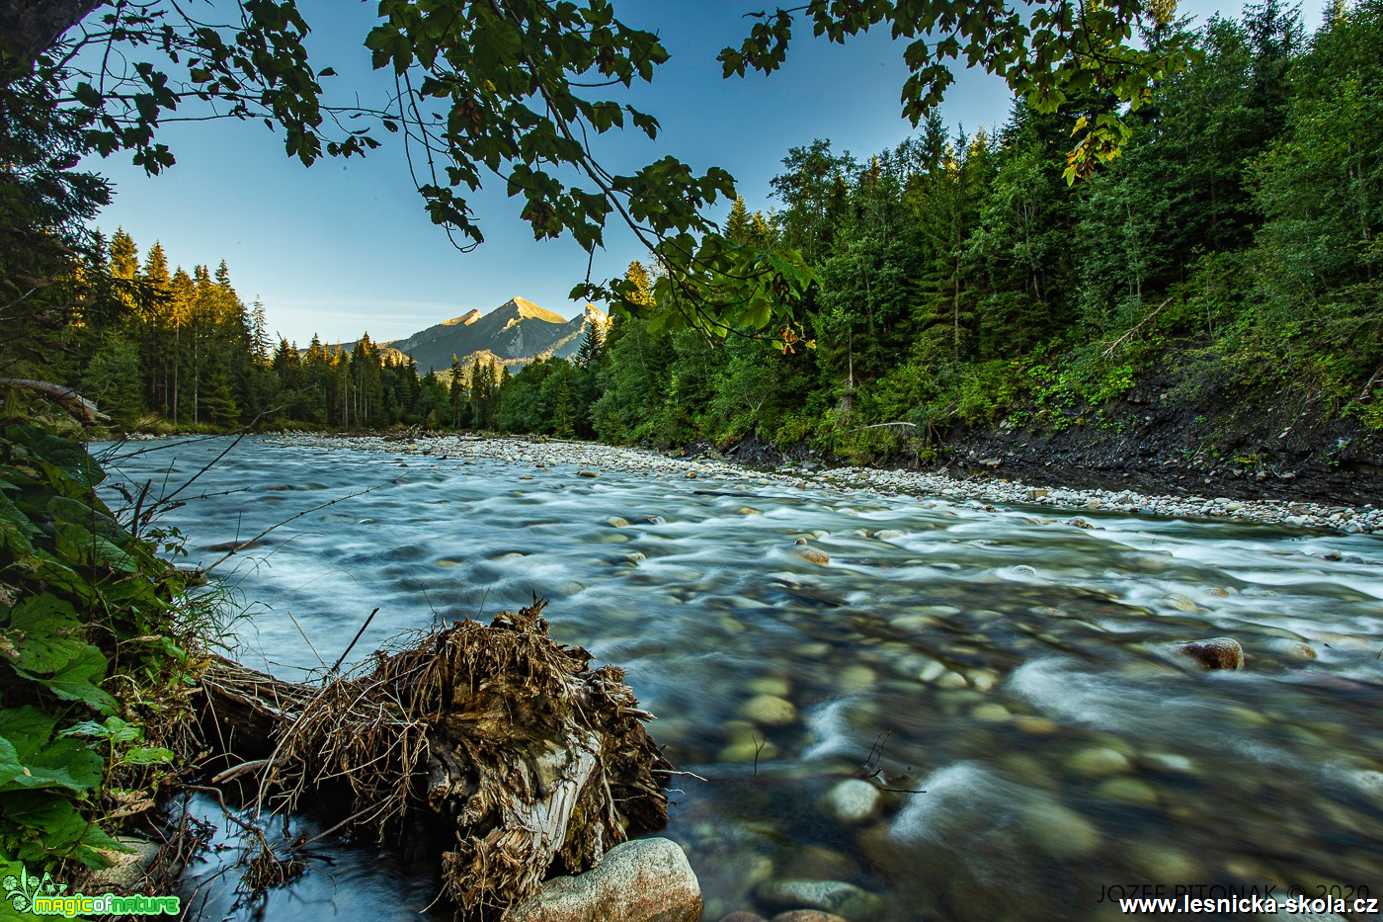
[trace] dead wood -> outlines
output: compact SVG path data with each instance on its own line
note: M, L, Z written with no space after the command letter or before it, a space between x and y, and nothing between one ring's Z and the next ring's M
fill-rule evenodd
M440 865L446 893L464 918L500 919L510 906L530 896L548 876L588 870L613 846L635 834L660 828L668 816L665 788L670 769L643 726L647 717L617 667L592 668L589 652L550 639L541 601L519 612L500 614L489 626L470 620L422 636L414 646L396 653L379 653L352 673L317 684L284 682L225 659L214 662L202 680L209 741L229 757L218 778L259 778L259 805L274 811L294 810L306 794L344 789L349 825L387 842L419 818L446 830Z
M109 420L108 416L100 411L95 403L82 396L73 389L68 387L38 380L0 377L0 386L19 388L28 390L49 398L61 404L74 416L87 426Z

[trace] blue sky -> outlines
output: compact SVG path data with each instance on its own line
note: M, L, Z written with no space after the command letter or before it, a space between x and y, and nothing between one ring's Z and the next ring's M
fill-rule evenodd
M566 294L585 275L586 255L570 238L536 243L498 181L471 200L487 242L472 254L457 253L425 215L394 136L376 132L385 145L363 160L322 160L309 169L283 155L281 137L259 123L214 122L168 125L162 137L179 159L174 169L151 179L119 156L95 165L115 184L115 200L96 222L107 233L122 225L143 249L159 239L175 264L214 263L224 257L243 299L262 298L274 331L303 343L316 331L327 342L355 339L364 330L377 339L399 338L472 308L488 310L518 294L567 316L581 309ZM663 131L655 143L634 132L602 138L601 157L611 168L626 170L670 153L699 171L714 164L730 170L750 208L769 208L768 184L788 149L822 137L861 156L898 143L913 131L899 113L898 93L906 74L900 50L882 31L839 46L811 39L807 29L795 40L785 67L771 76L723 79L714 55L727 44L737 44L750 23L742 13L766 6L743 0L619 0L615 6L623 20L659 33L672 58L632 100L661 120ZM364 102L383 98L387 83L372 70L361 40L374 22L375 3L352 0L298 0L313 30L310 45L318 67L333 65L341 75L326 82L332 94L358 90ZM977 71L963 71L941 109L949 126L995 128L1007 115L1010 98L1001 83ZM624 227L610 224L604 251L596 251L594 276L618 274L643 251ZM1183 13L1238 15L1240 5L1183 2ZM1310 29L1320 21L1321 0L1306 0L1305 17Z

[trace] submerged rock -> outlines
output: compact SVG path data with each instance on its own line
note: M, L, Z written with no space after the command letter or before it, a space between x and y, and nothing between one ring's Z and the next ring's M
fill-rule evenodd
M1155 789L1150 785L1136 778L1124 777L1116 777L1102 783L1095 790L1095 796L1138 806L1151 806L1157 803L1158 798Z
M854 885L839 881L798 879L766 881L755 888L755 898L768 908L792 910L809 909L833 913L851 922L863 922L877 918L883 907L883 900L879 896Z
M856 860L840 852L819 845L807 844L795 848L779 871L784 878L801 879L851 879L860 873L861 869ZM887 835L886 825L883 832Z
M791 724L796 718L796 708L786 699L774 695L760 694L749 699L740 710L741 715L754 723L770 726L780 726Z
M1072 772L1083 777L1092 778L1129 772L1133 766L1127 756L1111 748L1105 747L1094 747L1079 751L1067 760L1066 765Z
M790 684L784 676L763 676L752 680L746 685L747 689L757 694L763 694L781 697L788 695L790 690Z
M833 818L844 824L856 824L868 820L877 810L881 796L879 791L872 783L859 779L847 779L838 783L829 790L824 801L824 806Z
M863 690L873 685L877 680L877 676L873 669L861 664L855 664L844 668L836 675L836 684L839 689L846 692L854 692Z
M579 875L555 878L546 882L535 896L513 909L506 917L511 922L699 922L703 908L700 887L683 851L675 842L665 838L650 838L626 842L610 850L594 869Z
M1012 716L1010 711L1002 705L997 703L986 703L978 706L971 712L971 716L976 720L989 723L998 723L1007 721Z
M1054 801L1042 801L1028 806L1023 813L1023 825L1035 844L1045 852L1053 857L1065 859L1080 857L1090 854L1098 847L1100 840L1098 830L1089 820L1072 810Z
M803 547L798 552L799 556L808 562L823 566L828 565L830 561L829 555L825 552L815 548L807 547Z
M847 922L844 918L835 914L812 909L807 910L795 910L775 915L770 922Z
M767 761L777 757L779 750L773 743L762 739L741 739L732 742L721 750L718 756L719 761L726 763L747 763L763 761Z
M1179 652L1192 658L1209 670L1240 670L1245 662L1245 654L1238 641L1230 637L1216 637L1182 644L1178 648Z

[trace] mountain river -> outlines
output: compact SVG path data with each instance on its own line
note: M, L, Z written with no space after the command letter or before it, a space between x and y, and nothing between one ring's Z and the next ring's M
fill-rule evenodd
M649 728L676 766L706 778L677 777L667 835L683 845L702 884L708 921L740 908L767 916L802 903L793 888L840 894L854 920L1096 920L1124 918L1110 896L1187 887L1200 894L1383 894L1383 539L1220 522L1192 522L1082 511L1084 528L1050 507L998 506L850 491L716 469L692 479L673 465L611 465L583 478L555 442L546 464L478 451L462 456L267 436L243 441L186 490L194 499L163 519L188 534L187 563L210 563L231 543L341 495L376 489L293 520L215 571L239 604L231 628L243 662L291 679L338 658L371 608L381 609L350 657L357 661L404 632L548 598L553 635L624 668L643 705L660 717ZM185 877L190 919L413 919L436 895L428 862L330 838L316 845L305 877L253 904L238 902L232 865L242 844L207 803L198 811L220 826L213 851ZM227 445L217 439L104 446L111 478L173 489ZM1174 649L1178 641L1233 636L1248 654L1241 672L1208 672ZM304 816L290 834L320 828Z

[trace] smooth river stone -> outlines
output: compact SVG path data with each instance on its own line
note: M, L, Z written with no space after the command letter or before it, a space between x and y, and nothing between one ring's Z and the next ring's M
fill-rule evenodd
M780 874L785 878L830 879L851 879L860 873L860 867L856 860L840 852L816 844L806 844L794 848L786 858Z
M955 689L966 688L968 684L964 676L959 673L952 671L948 671L938 679L936 684L943 689Z
M1156 804L1158 800L1156 790L1150 785L1136 778L1116 777L1102 783L1093 791L1097 797L1138 806L1151 806Z
M1069 757L1066 762L1067 768L1077 775L1088 778L1093 778L1129 772L1133 767L1127 756L1113 749L1104 747L1096 747L1082 750Z
M580 875L554 878L544 883L535 896L509 911L505 917L515 922L590 922L597 919L608 922L696 922L701 918L703 906L699 883L682 850L676 843L664 838L648 838L626 842L612 848L594 868Z
M824 566L830 564L830 559L827 553L816 548L808 547L803 547L798 552L799 557L806 561L817 565Z
M762 762L776 758L779 751L773 743L760 740L744 740L732 743L723 748L718 755L718 761L725 763L749 763L757 761Z
M1048 718L1026 715L1020 715L1014 719L1014 725L1023 732L1035 735L1047 735L1057 732L1059 725L1054 721Z
M760 694L781 697L785 697L789 694L790 688L788 680L781 676L762 676L752 680L746 685L746 689L756 694Z
M883 900L877 895L851 884L839 881L796 879L766 881L757 886L754 891L756 899L765 906L777 910L815 909L836 914L851 922L865 922L878 918L883 908Z
M1139 757L1143 763L1158 771L1177 774L1194 775L1196 771L1195 763L1187 757L1179 754L1158 752L1145 754Z
M630 526L628 520L622 517L616 516L612 516L606 520L609 526L615 528L622 528Z
M1100 844L1100 835L1095 826L1079 813L1053 801L1043 801L1026 806L1022 814L1023 825L1035 845L1050 856L1061 859L1072 859L1090 855Z
M881 798L879 790L872 784L861 779L847 779L836 784L827 793L824 799L825 809L834 819L843 824L852 825L861 823L871 818L878 808Z
M856 664L844 668L836 675L836 684L839 689L849 692L860 691L873 685L877 679L876 672L867 666Z
M784 698L775 695L759 694L748 700L741 708L739 713L747 719L757 724L769 726L783 726L793 723L796 718L796 710L793 704Z
M933 660L923 667L918 674L918 678L923 682L930 683L935 681L948 671L946 667L943 663Z
M1012 715L1003 705L995 703L986 703L977 707L971 712L971 716L977 720L990 723L999 723L1007 721Z
M1145 876L1148 881L1170 885L1200 881L1206 879L1200 867L1190 855L1176 849L1149 843L1137 843L1130 848L1129 858L1132 865Z
M981 692L988 692L994 688L998 681L999 677L996 673L988 670L973 670L966 673L972 687Z

